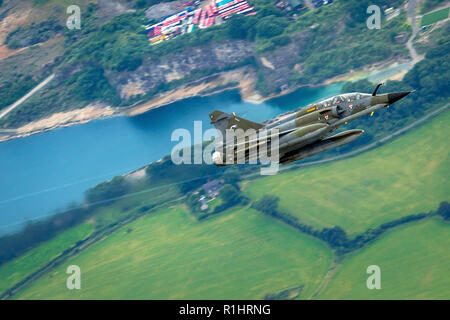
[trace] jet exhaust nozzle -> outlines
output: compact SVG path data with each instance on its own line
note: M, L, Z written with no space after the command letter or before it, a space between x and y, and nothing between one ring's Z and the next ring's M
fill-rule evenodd
M223 166L225 165L223 159L222 154L219 152L217 151L212 154L212 159L213 163L217 166Z

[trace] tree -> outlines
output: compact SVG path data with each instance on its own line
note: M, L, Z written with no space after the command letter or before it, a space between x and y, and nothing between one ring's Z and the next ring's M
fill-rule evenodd
M277 23L272 21L271 16L270 16L260 20L256 25L256 29L258 37L263 38L271 38L280 35L283 31L283 27L278 24Z
M271 43L276 47L284 46L288 45L291 41L291 39L289 36L285 35L280 35L271 39Z
M240 196L239 192L236 187L233 186L228 184L229 185L225 185L220 191L220 195L224 203L233 204L234 204L240 201Z
M231 38L239 39L243 39L247 38L248 30L249 29L244 28L243 25L244 21L243 20L245 17L234 15L227 21L228 33Z
M332 228L324 228L321 232L319 237L326 241L333 247L338 247L345 246L346 243L348 243L348 239L346 233L341 227L337 226L336 226Z
M252 208L253 208L264 213L271 215L276 215L278 210L279 200L279 198L273 195L264 195L261 199L252 204Z
M85 197L88 204L94 203L99 201L108 200L114 201L112 200L123 195L128 191L128 186L123 176L115 176L112 180L108 182L104 182L99 184L93 188L89 189L85 192Z
M439 207L437 211L437 214L441 216L446 220L450 220L450 204L446 201L442 202L441 202Z
M82 70L71 77L68 81L68 83L71 87L72 96L78 97L82 101L88 101L96 99L104 99L108 101L115 98L116 94L114 90L109 83L106 77L102 68L95 65L91 65L86 67Z

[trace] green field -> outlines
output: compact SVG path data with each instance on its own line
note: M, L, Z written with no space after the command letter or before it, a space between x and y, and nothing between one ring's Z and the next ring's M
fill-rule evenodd
M300 233L289 227L247 208L233 209L214 218L199 222L194 221L183 209L176 207L137 220L73 258L47 276L43 277L19 294L16 298L29 299L182 299L262 299L266 294L304 285L300 298L309 296L318 286L332 260L332 251L318 240ZM66 278L65 270L71 263L81 267L81 290L69 290L65 288Z
M426 26L448 18L449 16L449 12L450 8L443 8L445 9L438 10L428 14L424 15L421 20L421 26Z
M349 258L338 270L319 299L449 299L450 295L450 241L449 232L450 225L439 219L428 219L428 220L406 225L390 232L374 243ZM378 265L381 270L381 290L367 289L366 281L369 276L366 272L368 265Z
M360 233L371 227L408 215L435 210L441 201L449 200L450 182L448 178L450 174L450 144L448 138L450 134L450 112L446 112L426 125L390 143L356 157L328 164L257 179L247 184L244 189L251 199L256 200L269 193L280 197L280 209L298 217L300 221L318 228L340 226L350 234Z
M31 273L35 271L42 265L58 255L66 249L74 245L76 242L85 238L93 231L93 227L91 223L85 223L68 230L64 232L55 238L46 242L22 256L5 264L0 267L0 293L9 288L16 283L24 278Z

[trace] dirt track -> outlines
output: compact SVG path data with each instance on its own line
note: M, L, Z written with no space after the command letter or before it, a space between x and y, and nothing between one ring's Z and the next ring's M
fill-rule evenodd
M55 76L55 74L52 74L44 80L34 88L28 93L10 106L6 108L0 112L0 120L10 112L19 106L34 94L40 90L50 82Z

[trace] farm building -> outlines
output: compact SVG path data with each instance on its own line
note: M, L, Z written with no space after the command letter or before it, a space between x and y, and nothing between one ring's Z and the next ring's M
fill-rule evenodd
M214 198L219 194L220 187L221 188L223 185L223 183L217 180L212 180L203 185L203 188L205 192L209 197Z
M202 211L204 211L208 209L208 205L206 201L206 199L203 195L202 197L200 197L199 201L201 206L200 209Z

